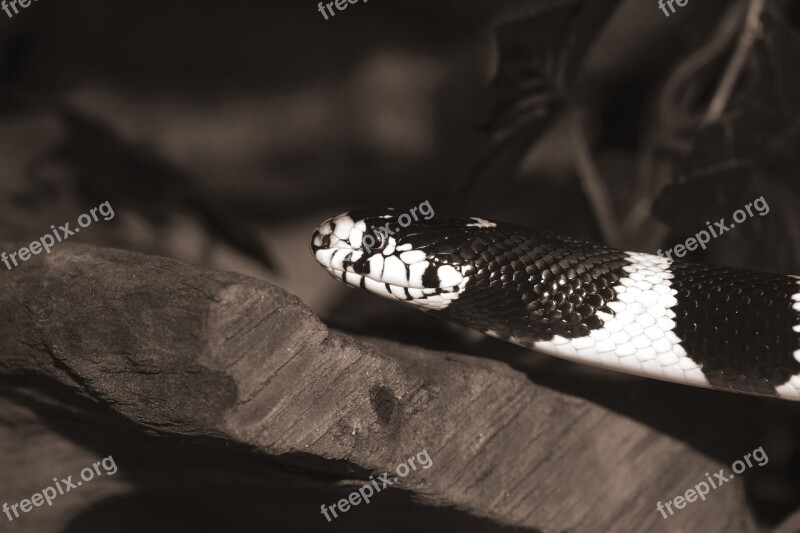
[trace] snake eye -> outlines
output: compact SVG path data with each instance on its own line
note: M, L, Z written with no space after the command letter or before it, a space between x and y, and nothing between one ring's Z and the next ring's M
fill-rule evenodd
M377 231L378 244L372 250L379 252L383 250L387 245L389 240L387 234L383 231Z

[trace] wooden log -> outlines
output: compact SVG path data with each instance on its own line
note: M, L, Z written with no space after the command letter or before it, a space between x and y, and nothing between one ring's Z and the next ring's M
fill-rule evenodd
M271 284L231 273L213 272L168 259L115 250L63 244L51 254L37 257L0 276L0 382L3 400L0 406L0 467L3 474L0 502L15 503L63 478L112 455L119 472L101 475L55 500L52 506L36 507L10 522L0 513L3 530L57 532L66 524L81 530L125 524L190 524L194 531L241 530L437 530L502 531L508 529L549 531L756 530L740 483L731 483L664 519L655 504L676 497L721 468L730 468L675 438L600 405L541 386L502 362L353 337L329 330L300 300ZM394 484L327 522L321 511L386 472ZM415 468L396 468L414 458Z

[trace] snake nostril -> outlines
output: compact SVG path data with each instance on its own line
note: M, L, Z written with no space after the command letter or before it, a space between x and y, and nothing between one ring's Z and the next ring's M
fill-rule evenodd
M324 234L318 229L312 233L310 243L313 253L321 249L329 249L331 242L331 234Z

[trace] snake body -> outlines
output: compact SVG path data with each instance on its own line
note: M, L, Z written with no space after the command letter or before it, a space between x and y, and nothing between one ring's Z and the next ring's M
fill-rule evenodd
M749 394L800 400L800 285L796 277L669 260L655 255L624 251L547 232L478 218L444 214L403 225L398 211L348 212L326 221L312 234L311 248L316 260L333 276L346 284L413 305L453 322L537 351L577 362L673 382ZM382 227L380 246L365 248L364 236Z

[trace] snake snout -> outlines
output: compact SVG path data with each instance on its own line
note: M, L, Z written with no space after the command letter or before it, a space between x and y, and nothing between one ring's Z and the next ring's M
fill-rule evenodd
M335 237L339 240L345 241L349 239L351 232L355 226L355 222L349 213L344 213L328 219L321 223L312 236L312 240L317 235L323 237L327 236L332 238Z
M349 213L344 213L325 221L312 233L310 242L312 254L321 265L327 268L343 269L345 253L349 259L360 249L362 231Z
M330 247L330 235L325 235L321 233L320 228L318 228L312 232L310 244L312 252L313 253L320 249L325 249Z

